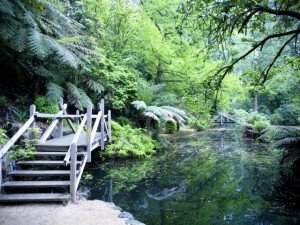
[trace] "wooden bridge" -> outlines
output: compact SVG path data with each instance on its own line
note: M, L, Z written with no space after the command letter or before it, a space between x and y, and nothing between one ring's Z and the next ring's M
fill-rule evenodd
M229 124L238 123L236 119L231 115L228 114L224 112L221 112L219 113L215 116L217 120L220 120L217 123L221 124L219 125L222 126L225 124Z
M98 147L103 150L107 142L111 142L111 113L109 109L107 116L104 113L104 99L98 105L98 112L94 116L92 113L92 107L88 107L86 113L82 114L77 110L75 115L71 115L67 113L67 104L64 104L61 98L59 103L60 111L55 114L47 114L36 112L36 106L30 105L30 117L27 121L18 131L0 150L0 203L15 202L30 202L59 201L66 202L71 199L74 203L77 198L77 191L86 163L91 161L91 152ZM15 164L15 169L7 171L5 182L2 182L2 168L3 161L6 161L11 151L9 151L16 141L31 128L35 128L35 122L39 119L53 120L41 136L38 142L35 146L36 150L31 158L18 161ZM71 129L71 134L64 135L64 124L65 120ZM57 138L48 139L56 126L59 134ZM75 125L72 120L77 120Z

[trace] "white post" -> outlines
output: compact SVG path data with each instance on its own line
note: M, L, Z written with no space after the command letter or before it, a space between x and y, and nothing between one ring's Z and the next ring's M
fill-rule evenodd
M78 117L76 118L77 124L78 126L80 123L80 118ZM80 111L78 110L76 110L76 115L79 116L80 115Z
M87 141L86 139L87 147L87 162L91 162L91 146L92 142L91 137L92 121L92 107L90 106L88 107L87 108L87 122L86 131L86 135Z
M76 144L72 144L71 147L71 153L70 170L70 188L71 200L72 202L76 202L77 198L76 189L77 176L76 178L77 164L77 146Z
M108 110L108 133L109 143L113 142L112 141L112 137L111 124L111 110Z
M101 99L100 106L101 104L101 141L100 139L101 143L101 150L104 150L104 140L105 134L104 136L105 132L105 125L104 110L105 110L104 105L104 99Z
M30 105L30 117L35 115L36 111L36 106L34 105ZM35 126L35 122L33 122L31 126L33 129Z
M221 127L223 124L223 114L221 114Z
M2 190L2 158L0 158L0 194Z
M58 127L59 135L57 136L62 137L63 137L63 119L61 119L63 118L59 119ZM64 101L63 103L63 98L60 98L59 101L59 108L62 107L63 107Z

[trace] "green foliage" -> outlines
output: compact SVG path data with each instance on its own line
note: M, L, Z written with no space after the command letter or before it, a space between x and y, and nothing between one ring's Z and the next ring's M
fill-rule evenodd
M264 130L264 134L262 135L261 139L265 139L271 142L274 148L285 148L287 149L293 147L298 147L300 143L300 129L299 127L287 126L269 126Z
M193 128L194 128L198 131L203 131L207 129L211 126L211 121L209 117L209 119L207 118L200 118L198 119L194 118L196 119L191 119L188 124Z
M11 112L9 116L10 121L14 122L18 122L23 123L28 119L28 111L17 108L18 107L11 106L10 109L11 107Z
M267 116L264 115L257 112L251 112L249 113L244 110L240 109L238 110L234 110L234 115L237 121L246 127L252 127L255 131L260 132L270 125L270 121Z
M114 135L113 138L113 143L107 146L104 152L101 152L100 155L103 158L130 158L135 157L142 158L147 157L155 153L159 146L158 142L153 140L144 133L142 129L132 128L128 125L122 126L116 122L112 121L112 131Z
M55 114L59 111L59 107L58 104L50 103L49 102L45 96L40 96L36 98L35 102L36 110L41 113L46 113Z
M83 175L83 179L84 181L88 181L93 179L93 175L88 173L84 173Z
M172 134L176 132L178 130L176 122L169 120L165 122L165 131L170 134Z
M133 101L132 104L141 114L142 117L146 120L152 120L159 121L165 123L167 122L165 121L171 121L176 124L180 125L187 122L188 118L186 112L177 108L169 106L148 106L142 101Z
M7 142L8 138L6 134L6 131L5 130L0 128L0 145L3 145Z
M25 140L21 146L14 146L13 151L10 153L9 158L11 160L15 160L28 159L33 158L35 150L36 150L34 145L38 142L41 134L41 130L38 128L32 128L28 130L28 139Z
M9 158L10 160L14 160L29 159L33 157L34 156L35 148L33 145L34 144L30 141L25 141L23 146L15 146L13 151L10 153Z
M116 121L122 126L126 126L127 125L132 126L132 121L125 117L121 116L117 118Z

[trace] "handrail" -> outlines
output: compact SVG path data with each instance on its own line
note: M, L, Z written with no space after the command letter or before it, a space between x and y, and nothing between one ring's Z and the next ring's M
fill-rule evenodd
M95 142L94 141L95 136L97 131L97 129L99 125L101 117L101 111L98 112L95 122L94 121L94 125L91 133L91 143Z
M40 113L38 113L35 115L39 118L78 118L82 116L80 115L72 115L68 114L66 115L67 114L62 115L64 114L60 115Z
M61 98L60 97L59 106L63 112L63 114L66 114L67 116L67 112L65 108L64 110L63 99ZM69 118L67 118L67 122L71 128L74 133L76 133L76 131L75 127L72 122Z
M21 136L30 126L34 121L35 119L35 115L32 115L27 121L17 132L0 150L0 158L4 157L3 156L10 148Z
M63 114L63 110L61 110L54 116L56 116L56 120L55 118L50 125L48 127L42 136L39 141L43 143L44 142L46 141L52 132L55 127L58 124L59 120L58 118L57 120L57 116L59 116ZM64 104L63 108L65 109L67 108L67 104Z
M64 159L64 164L67 165L68 165L70 159L70 155L71 147L73 144L77 144L79 138L85 124L87 119L87 116L85 115L82 120L80 125L77 130L73 138L69 148Z
M78 187L83 173L87 160L87 155L85 154L81 169L76 179L75 189L76 191ZM76 168L76 163L75 166Z

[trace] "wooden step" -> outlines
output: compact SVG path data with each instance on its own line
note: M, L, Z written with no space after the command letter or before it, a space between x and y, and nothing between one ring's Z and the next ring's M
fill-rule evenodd
M61 187L65 187L70 185L70 181L9 181L11 182L6 182L3 184L2 185L3 188L42 188Z
M36 156L65 156L66 154L66 152L34 152L33 155ZM83 152L78 152L77 155L79 156L83 156L86 154Z
M30 161L20 161L16 163L19 165L30 165L35 166L33 165L46 166L51 166L56 165L58 166L65 165L64 162L65 161L60 160L62 161L47 160L49 161L45 160L32 160ZM77 161L77 164L80 165L82 164L82 161Z
M14 176L69 176L70 174L70 170L17 170L9 173L9 175ZM78 174L81 171L77 171Z
M70 194L66 193L39 193L33 194L23 193L21 194L0 194L0 203L4 203L21 202L46 202L65 201L69 201L70 197Z

